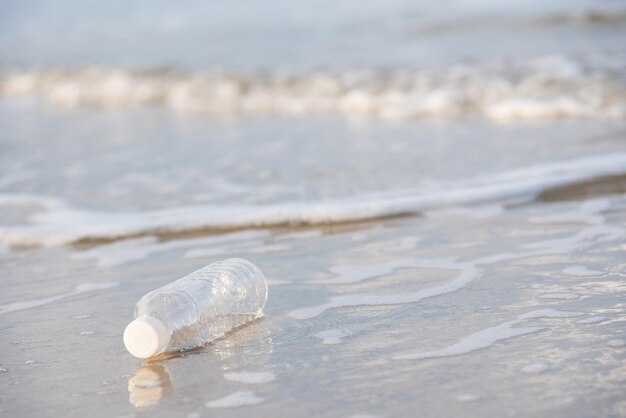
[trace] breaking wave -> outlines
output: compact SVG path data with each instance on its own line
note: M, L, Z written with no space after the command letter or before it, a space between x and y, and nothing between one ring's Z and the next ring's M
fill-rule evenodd
M482 64L458 64L442 70L395 69L391 70L370 69L334 71L247 73L223 72L191 72L168 70L130 70L109 68L49 69L25 71L4 70L0 76L0 97L38 96L57 106L71 108L86 106L115 109L146 105L167 107L180 112L198 112L219 115L274 114L299 115L322 114L340 114L352 116L369 116L389 120L421 118L454 118L477 114L488 119L504 121L531 119L576 118L625 118L626 114L626 82L621 61L615 57L586 60L553 56L523 62Z

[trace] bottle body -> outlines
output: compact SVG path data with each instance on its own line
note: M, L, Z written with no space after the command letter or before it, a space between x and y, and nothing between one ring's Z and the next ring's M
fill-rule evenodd
M262 316L267 297L268 290L265 278L260 270L247 260L234 258L213 263L182 278L147 294L137 302L135 313L135 321L128 326L124 336L124 341L131 354L144 358L147 356L141 351L138 356L131 348L134 339L142 338L143 329L129 329L133 323L146 320L156 326L156 347L147 351L151 356L163 352L179 351L200 346L223 336L228 332Z

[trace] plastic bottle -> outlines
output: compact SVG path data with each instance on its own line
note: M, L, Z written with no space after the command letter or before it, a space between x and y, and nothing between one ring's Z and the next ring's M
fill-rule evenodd
M173 352L197 347L221 337L231 330L262 316L268 293L267 281L261 271L248 260L234 258L213 263L182 278L147 294L138 301L135 311L135 319L124 330L124 343L128 351L134 356L140 358L148 358L164 352Z

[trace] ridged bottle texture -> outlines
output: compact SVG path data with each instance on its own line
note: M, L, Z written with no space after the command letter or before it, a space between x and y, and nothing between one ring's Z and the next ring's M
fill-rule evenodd
M233 258L222 261L215 262L180 279L147 294L137 302L135 313L135 322L148 320L158 326L151 327L146 337L142 328L131 329L132 322L125 332L124 339L127 347L132 354L138 357L146 357L163 352L178 351L197 347L223 336L230 331L262 316L268 293L267 283L263 274L255 265L245 259ZM139 341L144 344L143 338L152 338L155 334L159 347L144 354L135 354L131 346ZM152 328L156 328L158 332L152 332Z

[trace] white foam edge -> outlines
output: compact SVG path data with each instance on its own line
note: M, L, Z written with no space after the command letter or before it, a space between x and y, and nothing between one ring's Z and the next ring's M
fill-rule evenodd
M461 355L466 354L492 346L496 342L509 339L515 337L534 333L547 328L539 326L525 327L514 327L525 320L545 318L570 318L585 315L581 312L558 311L554 309L538 309L520 315L514 320L507 321L498 325L481 330L462 339L458 342L442 349L412 353L391 357L396 360L415 360L446 357Z
M271 371L261 371L259 372L229 372L224 374L224 378L227 380L234 381L247 384L259 384L268 383L272 382L276 380L275 374Z
M49 297L16 302L0 305L0 314L2 314L19 311L30 309L47 305L55 302L64 299L77 295L97 291L110 289L119 285L119 282L105 282L95 283L87 282L75 286L73 290L69 292Z
M265 401L265 398L258 396L253 392L249 391L239 391L229 395L206 403L206 407L211 408L231 408L243 406L247 406L256 405L261 403Z
M270 226L289 224L319 224L361 220L418 212L427 209L465 204L469 205L523 196L530 199L546 188L568 184L597 176L620 173L626 171L626 153L611 153L528 167L456 184L443 184L427 189L415 189L358 196L342 199L308 202L293 202L253 206L222 205L218 206L184 206L159 210L106 212L77 208L57 200L43 211L32 215L29 224L4 226L0 228L0 241L13 245L39 245L50 246L70 243L86 239L111 238L153 234L165 231L172 233L203 229L225 229Z
M424 299L439 296L457 291L465 287L478 278L480 274L479 266L484 265L542 255L557 254L565 254L589 244L590 240L603 241L622 239L626 234L626 229L619 227L600 224L593 224L570 236L538 242L524 246L534 249L524 251L495 254L474 260L461 262L449 259L437 259L421 260L417 259L411 262L411 267L422 267L448 269L454 269L459 271L458 275L448 283L407 293L382 295L350 294L331 296L328 302L315 306L293 310L286 315L298 319L310 319L320 315L330 309L361 306L396 305L419 302ZM361 276L360 279L365 280L368 276Z

